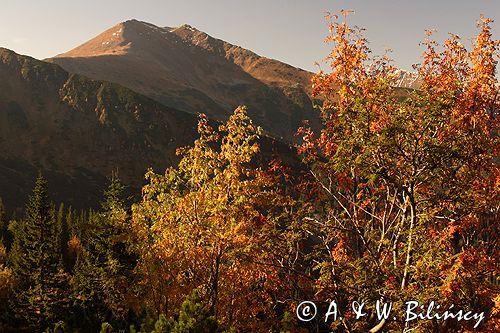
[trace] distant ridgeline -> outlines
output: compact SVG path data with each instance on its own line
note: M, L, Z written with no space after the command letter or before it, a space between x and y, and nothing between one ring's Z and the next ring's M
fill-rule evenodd
M106 179L113 171L117 172L133 193L139 195L146 170L150 167L159 172L179 161L175 153L177 148L192 144L196 136L197 116L169 107L117 84L104 81L92 80L76 74L70 74L57 65L20 55L6 49L0 49L0 130L0 194L9 210L22 207L32 186L38 171L42 170L49 183L54 201L67 203L76 208L96 207ZM287 145L268 138L263 138L267 143L263 145L263 151L271 154L275 150L284 152L288 151Z
M118 171L123 180L136 189L140 188L145 171L149 166L159 170L176 163L175 151L178 147L190 144L194 140L196 131L196 116L175 110L113 83L91 80L76 74L70 74L58 66L16 54L6 49L0 49L0 162L0 193L8 207L17 207L25 201L39 168L48 179L55 199L83 207L96 205L98 196L112 171Z
M224 121L239 104L248 106L249 114L256 124L262 126L268 136L287 142L297 141L295 133L306 119L313 128L319 128L319 112L313 106L310 83L313 74L278 61L260 56L243 48L212 37L188 25L172 28L161 28L148 23L132 20L119 24L73 50L43 62L0 48L0 195L9 207L18 207L25 199L33 180L39 169L43 170L57 200L69 202L77 206L95 206L98 194L111 170L118 170L122 179L137 193L142 184L143 175L148 166L160 171L177 161L176 148L192 143L196 135L196 114L203 112L213 120ZM399 85L403 87L414 87L419 79L412 74L401 71ZM264 145L263 149L271 152L274 148ZM283 143L281 150L288 150Z

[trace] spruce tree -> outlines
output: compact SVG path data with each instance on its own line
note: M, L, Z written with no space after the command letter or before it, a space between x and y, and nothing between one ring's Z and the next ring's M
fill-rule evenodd
M104 199L101 203L100 213L89 214L88 223L79 225L84 227L81 233L83 248L81 255L77 259L73 281L74 289L74 297L79 308L80 324L83 317L85 329L95 330L98 323L105 322L116 324L118 320L123 319L128 313L126 298L130 284L130 278L133 266L126 248L127 233L125 229L128 219L128 213L123 193L124 187L117 176L113 173L108 188L103 192Z
M48 198L47 189L47 182L40 173L35 182L35 186L26 206L26 217L18 226L15 231L13 249L12 263L19 287L24 289L30 286L44 284L48 277L57 272L57 266L58 262L56 224L54 217L54 213Z
M60 256L58 242L58 238L54 207L50 204L47 191L47 182L40 173L36 179L35 186L26 206L24 220L19 222L14 230L14 241L11 256L11 264L16 278L15 299L13 306L21 325L25 325L31 329L37 330L49 326L56 321L57 317L62 315L61 306L64 301L65 277L63 273L58 270L58 265Z

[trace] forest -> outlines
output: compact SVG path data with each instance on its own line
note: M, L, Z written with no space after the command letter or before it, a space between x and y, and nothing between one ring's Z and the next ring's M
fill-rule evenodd
M491 20L483 17L478 22L478 32L469 47L455 34L439 44L428 31L420 64L415 67L420 83L419 89L397 88L397 72L388 55L373 56L361 29L346 24L345 14L328 16L329 27L327 69L316 74L311 83L322 121L319 131L304 124L295 134L301 143L294 147L296 165L278 155L266 159L261 156L262 129L254 124L244 106L237 108L227 121L216 125L203 114L199 116L197 140L190 146L177 149L181 162L160 173L148 170L139 200L130 199L118 173L111 174L98 209L78 210L50 200L50 187L41 171L27 200L23 216L10 215L0 202L0 332L190 332L497 332L500 325L500 300L498 232L500 216L499 120L500 98L497 71L500 41L492 39ZM410 300L485 314L477 328L475 320L405 320L405 302ZM338 304L339 319L325 322L323 315L304 322L296 309L303 301L313 301L324 315L333 300ZM376 302L392 303L391 319L377 318ZM358 320L350 304L364 301L366 316Z

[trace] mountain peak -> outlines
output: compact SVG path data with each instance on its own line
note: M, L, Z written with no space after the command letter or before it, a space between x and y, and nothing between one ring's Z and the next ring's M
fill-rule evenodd
M188 24L184 24L179 27L182 28L192 31L198 31L197 29L192 26Z
M189 24L183 24L179 26L175 27L168 27L170 26L161 27L151 23L135 19L131 19L118 24L118 25L114 27L121 27L125 29L129 29L138 32L146 33L149 32L153 32L165 34L170 33L174 33L179 31L202 32Z
M151 23L146 22L135 19L131 19L118 24L126 28L132 29L149 30L164 30L164 29Z
M165 105L193 113L203 112L216 119L223 119L239 105L246 104L257 123L278 136L290 135L301 123L303 119L310 119L316 117L308 93L311 73L269 58L262 57L251 51L216 38L187 24L176 27L161 27L134 19L120 23L80 46L64 54L59 55L51 60L66 69L93 78L116 82L154 99Z

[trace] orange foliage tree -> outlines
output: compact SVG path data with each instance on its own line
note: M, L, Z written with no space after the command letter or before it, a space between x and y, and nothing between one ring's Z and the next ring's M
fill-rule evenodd
M473 322L441 321L404 321L405 301L413 299L425 305L437 300L445 310L452 304L456 307L492 315L498 288L494 283L498 276L498 254L495 241L498 234L499 191L498 132L499 88L496 73L499 42L492 39L490 21L482 17L478 25L479 33L468 51L455 34L446 40L440 52L429 34L424 43L426 50L418 70L421 86L416 90L397 88L398 72L387 57L372 57L361 29L353 28L334 15L329 17L330 34L326 40L334 46L327 59L331 69L327 72L320 71L313 79L314 94L322 100L321 117L324 124L319 134L308 128L298 130L304 141L298 149L310 170L302 185L307 191L309 213L303 220L303 227L318 236L320 244L315 254L316 269L319 273L317 296L324 299L334 297L344 306L353 301L364 301L373 315L375 301L393 302L393 311L398 320L380 321L372 315L367 320L354 321L352 312L346 310L342 320L332 324L333 330L346 331L415 328L432 331L454 331L471 329ZM483 331L493 330L499 322L491 318L481 323Z
M11 269L5 266L6 256L6 250L3 244L0 241L0 305L0 310L5 311L6 306L14 284L14 277L13 273Z
M193 147L181 149L179 153L182 157L178 167L168 169L163 176L149 171L146 176L150 183L143 188L143 200L133 207L133 220L137 241L137 250L140 254L139 273L145 292L141 299L146 301L148 308L160 314L174 315L179 309L184 298L196 289L207 309L222 325L245 331L263 331L279 325L275 307L285 291L283 279L293 253L288 245L285 226L291 215L294 203L278 189L274 176L255 165L254 157L259 151L258 139L260 131L247 116L245 108L238 108L225 124L221 125L218 131L212 128L204 115L200 116L198 130L200 135Z

